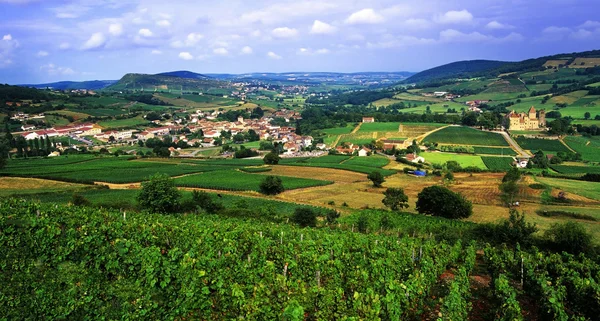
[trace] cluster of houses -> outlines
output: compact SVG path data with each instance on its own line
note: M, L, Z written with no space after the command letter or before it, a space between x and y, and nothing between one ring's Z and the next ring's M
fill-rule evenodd
M74 136L80 137L87 136L93 136L101 133L103 128L98 125L93 123L84 123L80 124L72 124L67 126L63 126L38 130L34 131L24 132L19 135L23 136L27 140L33 140L37 138L44 137L49 137Z

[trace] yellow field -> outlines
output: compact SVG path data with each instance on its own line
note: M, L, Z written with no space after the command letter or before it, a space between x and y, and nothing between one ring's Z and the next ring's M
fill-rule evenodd
M13 194L25 194L49 192L60 190L74 190L87 187L87 185L78 184L55 181L49 180L30 178L6 177L2 177L0 180L0 196L5 196Z
M557 96L550 98L550 102L554 104L558 104L562 103L571 104L583 97L587 95L588 91L584 90L579 90L581 91L575 91L565 95Z
M397 103L401 102L403 100L399 100L391 98L384 98L373 102L372 104L376 107L387 106Z
M567 60L549 60L542 66L545 67L557 67L560 65L565 65L567 62Z
M569 65L569 68L588 68L598 66L600 65L600 58L576 58L573 63Z
M360 173L343 170L312 167L288 166L279 165L275 166L271 166L272 170L268 172L258 173L256 174L274 175L289 176L294 177L314 179L317 178L322 180L331 181L335 183L352 183L360 181L367 181L366 175Z

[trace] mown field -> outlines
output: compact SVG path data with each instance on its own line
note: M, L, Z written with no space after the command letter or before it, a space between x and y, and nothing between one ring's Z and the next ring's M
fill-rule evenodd
M376 122L374 123L363 123L358 131L358 133L383 132L397 132L399 131L399 127L401 123L397 122Z
M483 169L487 169L486 164L482 161L482 157L474 155L456 154L437 152L424 152L419 155L425 158L425 161L434 164L444 164L448 161L457 161L461 167L471 167L469 166L477 167Z
M558 140L532 138L518 137L514 140L524 149L529 150L535 153L536 151L541 150L545 152L555 153L560 152L569 152L571 151Z
M486 132L467 127L463 127L451 126L435 132L427 136L424 140L424 142L431 142L447 144L466 145L497 146L509 146L504 137L499 134L490 132Z
M570 193L579 195L595 200L600 200L600 183L575 180L564 179L544 177L539 177L535 179L542 183L560 190ZM569 198L568 194L566 198Z

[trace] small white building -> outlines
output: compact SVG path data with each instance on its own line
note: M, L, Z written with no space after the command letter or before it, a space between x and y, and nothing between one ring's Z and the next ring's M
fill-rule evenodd
M369 155L371 153L371 149L364 147L362 147L358 152L358 156L361 157L365 157Z

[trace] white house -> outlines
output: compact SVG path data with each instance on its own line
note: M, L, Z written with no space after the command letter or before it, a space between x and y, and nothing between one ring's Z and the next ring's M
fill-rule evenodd
M363 147L358 151L358 156L360 157L364 157L368 156L371 151L369 148Z
M425 159L423 157L419 156L415 153L413 153L406 155L404 158L409 161L415 163L424 163L425 161Z

